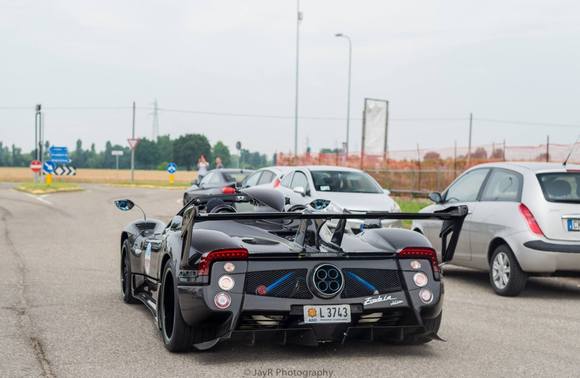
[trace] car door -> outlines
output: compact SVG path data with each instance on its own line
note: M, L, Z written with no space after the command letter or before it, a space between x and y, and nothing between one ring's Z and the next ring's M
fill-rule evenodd
M514 226L504 221L508 219L510 220L514 217L498 216L498 214L517 214L519 210L518 208L521 201L523 182L523 177L520 173L506 169L494 168L491 172L482 191L480 199L471 215L470 221L473 228L476 232L472 232L470 240L472 258L472 262L476 268L485 269L489 268L487 253L491 242L497 235L501 236L511 231L508 230Z
M471 221L472 216L477 210L478 203L477 202L483 186L486 180L490 170L489 168L479 168L468 172L456 179L443 194L443 202L432 206L432 211L442 210L452 206L457 206L464 205L468 207L468 214L464 222L460 235L453 261L459 263L465 263L468 267L471 260L471 248L470 241L472 232L476 231ZM437 248L440 252L441 242L439 236L441 225L441 221L428 221L424 223L424 232L427 237Z

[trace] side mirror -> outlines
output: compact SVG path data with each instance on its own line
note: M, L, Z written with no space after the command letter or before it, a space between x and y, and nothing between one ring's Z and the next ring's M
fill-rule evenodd
M433 192L428 195L430 200L437 204L439 204L443 202L443 198L440 192Z
M143 217L145 221L147 220L146 215L143 209L132 201L128 199L122 199L118 200L115 200L114 203L117 208L122 211L129 211L133 208L136 207L142 211Z
M183 217L179 215L175 215L177 216L174 216L171 222L170 227L171 230L177 230L181 228L183 220Z
M383 191L385 194L390 196L391 192L391 191L387 189L383 189Z
M120 200L115 200L114 203L117 208L122 211L129 211L135 206L134 202L128 199L122 199Z
M294 192L301 195L302 196L306 196L306 192L305 188L301 186L298 186L293 189Z

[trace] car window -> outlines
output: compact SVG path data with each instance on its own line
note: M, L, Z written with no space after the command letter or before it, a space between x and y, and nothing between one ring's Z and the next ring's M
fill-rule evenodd
M243 186L245 187L249 187L257 185L259 179L262 172L255 172L246 179Z
M252 172L253 171L224 171L222 172L225 182L231 183L235 182L236 183L240 183L246 179Z
M207 186L209 183L211 179L212 181L213 176L215 176L215 173L209 173L205 176L204 176L200 183L200 186Z
M267 184L272 182L275 176L273 172L266 170L262 172L262 176L260 178L258 182L259 185L263 184Z
M319 170L312 170L311 173L314 185L316 191L331 192L365 193L383 193L382 189L374 179L364 172L354 171L343 171L331 170L327 171Z
M445 202L471 202L476 201L482 185L490 169L477 169L462 176L450 186L445 195Z
M292 186L291 184L292 189L296 189L297 187L301 187L305 190L307 190L309 186L308 181L306 176L303 172L299 171L296 171L293 177L292 182Z
M218 185L224 181L221 175L221 174L214 173L209 179L208 184L213 186L214 185Z
M545 199L550 202L573 203L580 203L580 173L576 172L559 172L557 173L548 173L538 174L537 176L541 186Z
M492 172L487 182L481 198L482 201L506 201L519 202L521 198L522 176L516 172L500 169L494 169Z
M281 181L281 185L285 187L290 188L291 184L291 182L293 174L294 173L290 172L283 177Z

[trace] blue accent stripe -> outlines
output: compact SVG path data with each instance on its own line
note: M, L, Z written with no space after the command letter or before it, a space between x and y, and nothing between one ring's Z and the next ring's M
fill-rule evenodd
M285 275L266 287L266 293L271 292L269 291L273 290L284 282L294 274L294 272L290 272Z
M352 278L356 280L360 283L366 287L372 292L374 293L374 292L378 291L375 286L374 286L367 281L362 278L354 273L350 271L347 271L347 274Z

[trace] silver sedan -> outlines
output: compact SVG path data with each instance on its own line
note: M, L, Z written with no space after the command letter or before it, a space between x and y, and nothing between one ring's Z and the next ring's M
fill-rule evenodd
M580 271L580 166L543 163L490 163L473 167L459 177L442 193L431 193L430 198L434 203L421 211L428 212L440 210L452 205L464 204L468 206L469 212L462 230L452 264L489 271L491 285L499 295L512 296L518 295L525 287L528 275L554 275L573 272L578 275ZM424 234L432 243L440 248L438 234L439 228L431 221L414 221L413 229Z

